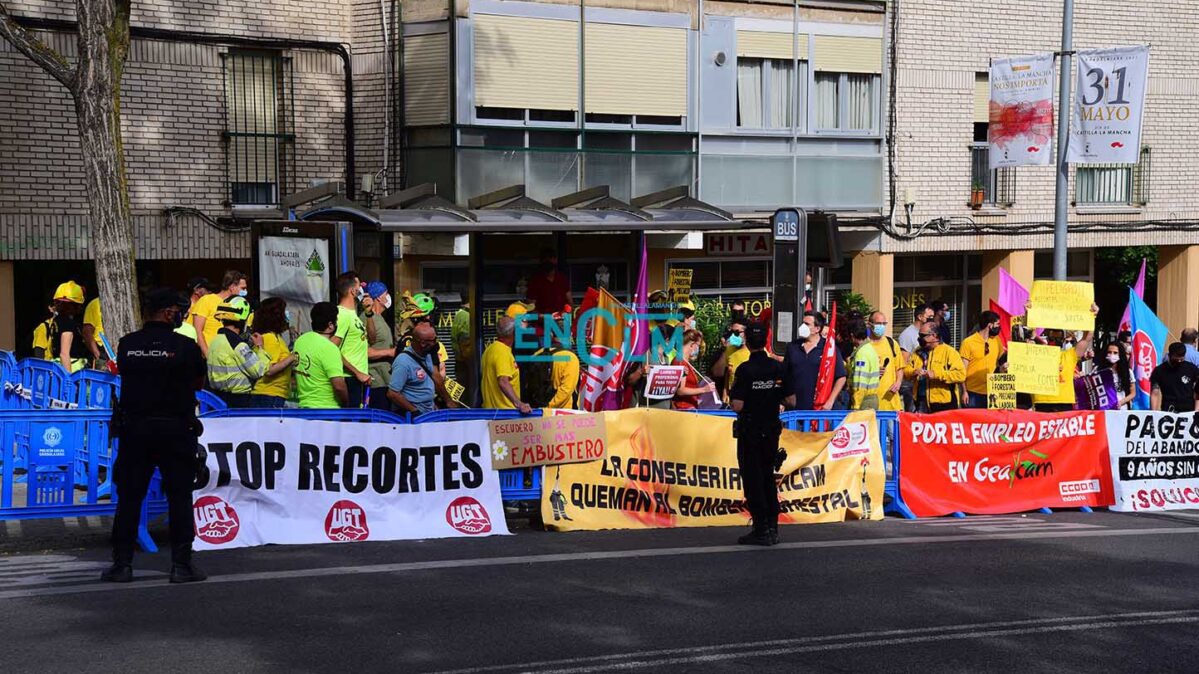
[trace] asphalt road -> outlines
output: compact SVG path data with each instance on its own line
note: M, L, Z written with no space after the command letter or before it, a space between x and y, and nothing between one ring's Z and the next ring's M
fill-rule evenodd
M166 554L138 557L138 581L117 587L93 581L105 562L102 548L21 552L0 557L0 630L4 671L338 672L355 671L496 673L525 671L882 672L1195 672L1199 660L1199 513L1143 515L1061 513L1045 515L784 527L784 545L766 549L729 545L740 531L717 529L556 534L519 530L512 536L482 539L255 548L197 555L211 580L186 587L165 584Z

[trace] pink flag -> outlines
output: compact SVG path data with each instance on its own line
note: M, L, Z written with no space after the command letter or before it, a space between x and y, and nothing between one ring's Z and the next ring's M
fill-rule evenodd
M999 267L999 275L1000 275L997 304L1013 317L1024 316L1029 298L1029 291L1025 288L1008 273L1006 269Z
M632 342L626 353L630 357L638 357L644 355L649 349L650 338L649 331L649 321L646 315L649 311L648 305L647 254L644 235L641 239L640 264L639 275L632 307L633 311L629 318L629 332Z
M1133 288L1133 290L1138 298L1144 299L1144 290L1146 275L1146 260L1143 258L1138 278ZM1131 307L1129 304L1126 309L1121 320L1119 330L1122 331L1131 331Z

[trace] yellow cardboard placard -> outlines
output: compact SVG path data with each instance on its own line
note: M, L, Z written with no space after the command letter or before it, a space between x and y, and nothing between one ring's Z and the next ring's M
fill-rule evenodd
M988 409L1015 409L1017 400L1016 375L1010 373L993 373L988 375L987 392Z
M1095 318L1090 309L1094 303L1094 287L1092 283L1082 282L1042 281L1034 281L1030 295L1030 306L1027 317L1028 327L1090 331L1094 330Z
M671 268L669 272L668 296L672 302L678 302L687 301L690 299L693 270L689 268Z
M574 414L558 416L528 417L489 421L493 469L499 470L565 463L597 461L606 457L607 436L605 419L602 414Z
M1019 342L1010 342L1008 346L1008 372L1015 376L1015 390L1022 393L1052 395L1058 393L1061 362L1061 351L1058 347L1037 345Z
M465 390L465 386L459 383L455 380L451 378L447 378L445 382L446 391L451 397L456 402L460 401L462 395Z

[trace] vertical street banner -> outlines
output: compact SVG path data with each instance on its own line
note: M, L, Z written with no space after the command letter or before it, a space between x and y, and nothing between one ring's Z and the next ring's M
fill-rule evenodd
M199 443L208 453L193 499L196 550L209 550L272 544L302 544L480 536L507 533L497 471L492 470L486 453L489 442L487 421L401 425L254 418L206 419Z
M1174 510L1199 508L1199 417L1193 414L1133 411L1107 412L1108 441L1115 500L1111 510L1129 512Z
M736 455L731 418L647 408L605 412L609 445L606 460L545 467L541 508L545 526L560 531L745 525L749 520ZM850 412L843 424L831 432L807 433L784 430L779 445L788 453L775 478L779 486L780 524L789 524L883 519L882 499L885 477L877 420L873 411Z
M1075 412L1052 415L1021 411L960 410L931 415L899 414L902 459L900 475L904 501L918 517L940 516L958 512L977 514L1009 514L1040 509L1106 506L1112 502L1111 475L1107 452L1107 435L1103 412Z
M1040 54L992 61L990 72L989 129L988 134L990 169L1030 165L1049 165L1052 161L1052 143L1054 118L1053 103L1053 78L1055 71L1053 54Z
M1078 51L1074 100L1067 155L1067 163L1110 163L1133 164L1139 162L1143 113L1148 86L1148 45Z
M287 301L300 333L311 329L309 312L312 306L319 302L328 300L331 295L329 245L327 240L315 238L283 237L264 236L259 239L259 262L261 299L280 297Z

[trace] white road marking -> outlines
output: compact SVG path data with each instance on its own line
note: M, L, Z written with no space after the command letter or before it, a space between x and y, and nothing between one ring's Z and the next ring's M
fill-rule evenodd
M1040 532L890 537L858 539L790 542L768 548L734 545L675 548L658 548L440 560L367 565L264 571L211 576L208 581L190 587L201 587L233 583L371 574L539 564L717 554L776 554L780 551L862 547L882 547L894 545L922 545L990 541L1026 541L1048 539L1193 535L1199 534L1199 527L1168 527L1119 530L1052 531ZM0 591L0 600L43 596L163 588L166 581L146 581L126 584L100 583L67 587L53 587Z
M1062 617L889 630L812 637L658 650L441 671L436 674L475 674L536 671L542 674L582 674L590 672L641 669L675 665L707 663L739 659L754 659L792 654L903 645L965 639L979 639L1038 634L1199 622L1199 610L1187 610Z

